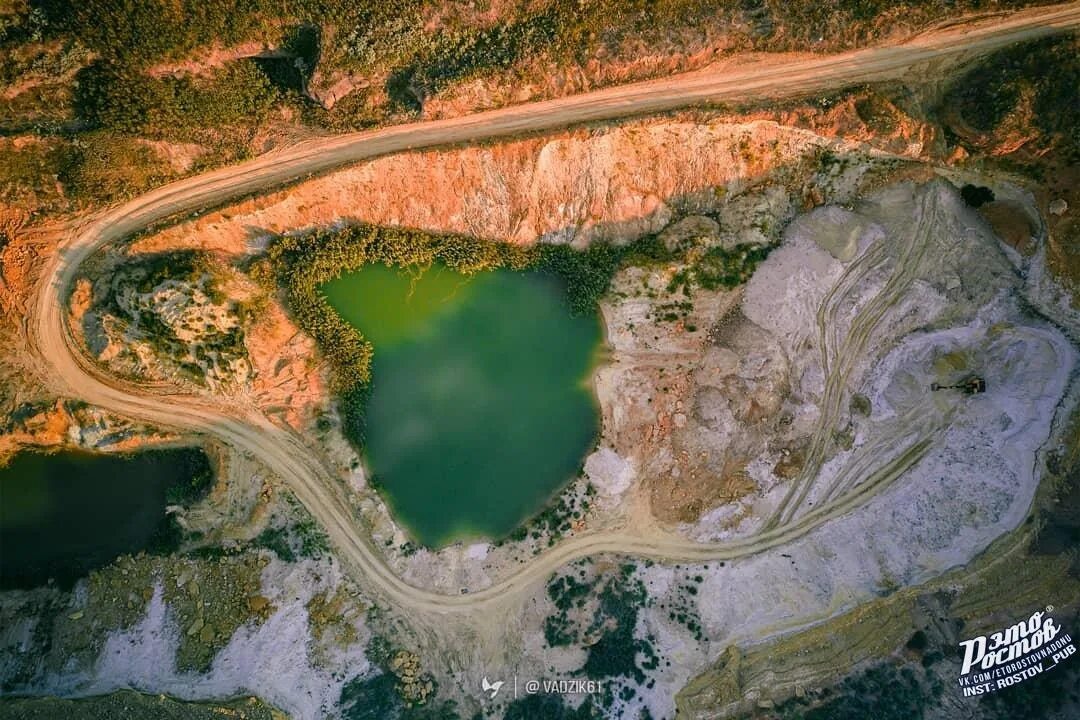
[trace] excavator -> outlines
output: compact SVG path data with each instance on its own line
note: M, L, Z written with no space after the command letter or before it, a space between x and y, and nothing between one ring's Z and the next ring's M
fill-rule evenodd
M949 389L954 389L959 390L965 394L972 395L982 393L986 391L986 383L984 379L978 376L971 376L966 378L958 383L950 385L944 385L936 383L931 383L931 390L935 391Z

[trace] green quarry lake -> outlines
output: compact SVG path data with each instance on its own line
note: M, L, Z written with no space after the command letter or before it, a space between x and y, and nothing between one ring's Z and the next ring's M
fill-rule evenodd
M571 316L562 281L546 274L499 270L464 276L438 264L423 271L372 264L323 285L321 289L331 306L373 344L372 386L366 412L365 461L397 518L423 546L438 547L464 538L502 538L545 505L576 474L598 431L598 413L589 378L603 338L598 314Z
M0 589L27 588L42 585L52 578L65 587L92 570L108 564L119 555L149 549L167 549L174 536L165 511L167 504L187 501L204 492L212 478L208 459L201 450L190 448L150 450L124 455L98 454L76 451L52 453L21 452L0 470Z

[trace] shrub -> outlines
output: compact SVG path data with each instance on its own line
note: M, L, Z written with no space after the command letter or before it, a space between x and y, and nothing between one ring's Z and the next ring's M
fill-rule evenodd
M209 78L183 77L153 77L121 64L99 61L80 71L75 99L76 110L81 120L93 127L100 127L126 134L165 138L196 138L199 133L219 132L225 127L258 125L277 99L277 92L267 77L252 60L230 63Z
M589 312L606 289L625 251L600 243L581 253L564 246L521 247L456 235L430 235L419 231L358 225L334 232L321 231L282 238L271 247L269 254L270 268L286 295L287 304L299 325L314 337L333 370L335 391L338 395L346 436L358 446L363 444L366 404L373 348L361 334L334 311L319 292L319 285L372 262L399 267L426 266L439 261L463 275L499 268L552 272L565 280L571 311Z

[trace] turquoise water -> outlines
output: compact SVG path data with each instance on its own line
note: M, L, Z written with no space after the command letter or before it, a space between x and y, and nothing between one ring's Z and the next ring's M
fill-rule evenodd
M71 451L49 454L22 452L0 471L0 589L38 587L52 578L64 586L121 555L147 549L169 549L165 546L175 540L175 530L164 513L167 504L191 499L205 491L210 479L209 461L200 449L175 449L142 452L120 456Z
M598 415L589 380L602 335L598 315L571 317L560 280L546 275L499 270L465 277L439 265L422 272L370 265L323 285L322 290L330 304L374 345L371 394L367 408L366 461L397 519L425 546L440 546L462 538L504 536L545 505L554 492L575 476L598 431Z

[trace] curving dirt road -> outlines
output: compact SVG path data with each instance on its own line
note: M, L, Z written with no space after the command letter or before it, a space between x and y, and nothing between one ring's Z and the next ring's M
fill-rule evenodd
M530 588L564 563L592 554L610 552L683 561L728 560L786 543L871 498L926 452L929 442L920 440L852 490L828 504L747 539L722 544L699 544L680 538L647 538L620 531L580 535L564 541L497 585L469 595L444 595L415 588L393 573L359 527L337 481L295 434L274 425L257 410L130 384L106 376L82 355L67 326L66 300L81 263L96 250L170 217L207 208L335 167L393 152L549 130L584 122L662 111L712 101L730 101L808 94L847 85L902 77L912 69L985 53L1016 42L1080 27L1080 3L1072 3L945 26L896 46L872 48L828 57L809 57L718 71L705 71L446 120L411 124L375 131L312 140L244 163L170 184L86 220L67 236L46 266L30 316L31 340L55 391L152 424L216 436L233 447L256 456L276 470L329 535L341 560L362 577L364 588L403 609L439 613L456 612L488 617L498 608L515 607Z

